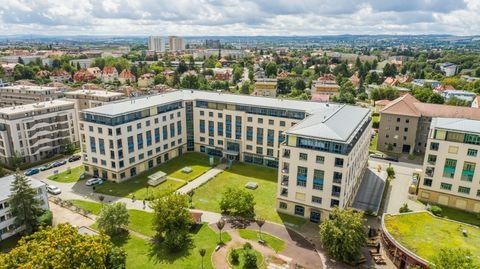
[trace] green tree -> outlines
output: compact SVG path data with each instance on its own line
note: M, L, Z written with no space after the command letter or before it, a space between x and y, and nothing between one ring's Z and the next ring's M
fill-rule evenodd
M257 257L255 253L252 249L246 249L248 250L243 250L244 266L244 268L257 268Z
M325 248L334 258L349 262L354 261L360 257L361 249L366 243L367 235L364 224L363 214L359 212L356 212L351 209L343 209L335 208L330 215L330 217L323 221L320 227L320 235L322 243Z
M11 167L18 168L23 161L21 156L19 152L18 151L14 151L10 160Z
M386 170L388 177L393 178L395 177L395 172L393 167L392 166L388 166Z
M254 209L255 203L253 194L245 190L238 188L228 188L222 195L220 203L220 208L223 213L233 216L237 216L247 218L253 218L255 215Z
M274 62L268 62L265 66L265 75L268 77L275 77L277 74L277 64Z
M13 249L7 254L0 254L0 264L6 268L56 268L60 269L79 268L120 269L125 269L126 252L113 246L108 236L86 235L79 234L77 229L68 224L60 224L54 228L50 227L41 230L31 235L23 237L18 243L17 247Z
M177 251L183 248L189 241L189 230L193 220L188 210L188 198L184 195L173 193L168 195L159 197L149 204L154 211L153 224L158 242L164 242L167 248L171 251Z
M43 212L40 206L40 201L37 197L37 190L31 187L30 183L28 178L22 174L17 170L12 183L11 188L11 194L9 198L9 202L11 207L10 213L14 216L16 216L15 220L15 224L19 226L25 226L25 233L30 234L35 230L39 223L39 217Z
M479 269L480 267L478 261L474 258L475 256L471 251L464 249L459 249L449 248L447 249L440 249L436 255L433 258L430 264L429 263L429 268L434 269L453 269L451 268L460 269Z
M97 220L98 228L104 232L109 235L114 235L118 234L124 230L124 227L128 226L129 222L129 216L127 208L125 203L119 202L112 204L107 204L103 206L101 211Z
M240 92L243 94L250 94L252 90L253 86L250 82L251 81L245 81L244 83L243 81L242 87L241 85Z
M69 138L67 138L63 141L64 151L65 155L70 155L74 153L76 148L74 142L73 144Z
M442 104L444 103L444 99L440 94L436 93L432 93L428 98L427 102L429 103L438 104Z

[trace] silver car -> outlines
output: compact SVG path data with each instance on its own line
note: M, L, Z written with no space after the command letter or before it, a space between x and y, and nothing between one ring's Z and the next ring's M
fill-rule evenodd
M61 188L60 190L57 186L51 185L47 185L47 190L50 194L57 195L61 193Z

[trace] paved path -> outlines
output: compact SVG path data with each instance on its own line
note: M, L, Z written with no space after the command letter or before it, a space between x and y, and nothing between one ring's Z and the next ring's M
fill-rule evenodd
M68 209L51 202L49 202L50 210L52 211L53 215L53 225L55 226L62 223L69 223L78 227L82 227L83 226L88 227L93 224L95 220L84 216L74 212Z
M177 190L177 193L185 194L201 186L220 173L227 167L226 164L220 164L215 167L207 171L207 172L200 176L195 179L184 186Z

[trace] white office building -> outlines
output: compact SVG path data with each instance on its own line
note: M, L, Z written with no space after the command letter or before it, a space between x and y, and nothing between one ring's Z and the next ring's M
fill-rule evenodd
M73 102L58 99L51 101L38 103L4 108L0 108L0 162L9 163L12 157L16 154L21 158L23 162L34 162L63 152L66 139L73 143L78 143L78 139L79 135L77 125L77 116Z
M185 49L185 42L183 37L175 36L169 36L169 50L174 52L179 51L184 51Z
M279 211L304 217L316 221L327 216L333 206L346 207L350 205L357 190L367 160L370 134L370 111L364 108L334 104L321 104L313 102L187 90L173 92L119 102L85 110L81 114L81 141L86 172L113 181L120 182L158 165L187 151L201 152L231 160L255 164L279 169L278 202L276 206Z
M152 51L159 52L163 52L167 51L168 47L167 41L165 37L155 36L150 36L148 39L148 49Z
M15 217L10 212L10 205L9 201L10 199L11 193L10 189L15 176L12 175L0 178L0 245L1 241L18 233L22 231L25 228L22 226L18 227L15 223ZM35 189L38 195L37 198L39 199L41 208L45 210L49 210L48 200L48 196L46 186L43 182L36 180L32 178L29 178L30 182L30 186Z

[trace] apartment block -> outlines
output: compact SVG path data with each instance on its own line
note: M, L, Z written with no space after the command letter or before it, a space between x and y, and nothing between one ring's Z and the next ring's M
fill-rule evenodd
M167 49L166 38L164 37L154 36L150 36L148 39L148 49L152 51L159 52L165 52Z
M56 87L30 86L22 85L14 85L10 86L0 87L0 107L8 107L18 105L22 105L53 100L58 98L61 94Z
M255 81L255 85L254 92L251 94L255 96L276 97L277 93L277 79L268 79L264 78L262 79L258 79Z
M16 153L21 158L23 162L34 162L56 154L63 153L65 143L67 139L74 143L78 143L78 139L79 135L77 125L77 116L74 103L69 101L61 100L50 101L12 107L0 108L0 161L7 164Z
M443 205L469 211L480 212L480 174L476 165L478 164L480 147L480 121L476 120L444 118L433 118L428 140L428 145L423 166L424 175L419 184L418 199L430 203Z
M0 178L0 242L5 239L14 235L20 232L25 228L21 226L19 228L15 223L15 217L10 211L10 206L9 202L11 194L11 186L15 176L13 175ZM46 186L43 182L36 180L32 178L29 178L30 186L36 190L37 194L37 198L40 202L40 207L45 210L49 210L47 190Z
M480 110L474 108L443 105L437 104L422 103L409 93L394 100L387 105L380 112L380 122L378 132L378 141L377 148L382 151L386 151L409 154L418 153L424 153L427 146L428 135L431 123L433 118L438 117L476 120L480 120Z
M278 210L286 213L300 215L299 206L303 208L303 217L316 221L327 216L333 206L345 207L350 205L356 193L367 160L370 132L370 111L364 108L334 104L321 104L313 102L187 90L183 90L124 101L84 110L81 114L81 138L86 172L113 181L120 182L158 165L187 151L196 151L234 161L240 161L279 169ZM322 191L311 185L322 179ZM305 178L299 186L295 180L304 174ZM296 173L303 173L296 178ZM323 204L316 198L323 199ZM288 151L291 158L286 157Z
M126 97L123 93L104 90L92 90L80 89L82 90L69 91L64 94L66 99L76 102L75 103L77 111L80 111L84 109L91 108L103 105L107 103L117 101Z
M179 51L184 51L185 49L185 41L183 37L175 36L170 36L168 37L169 41L169 50L174 52Z

